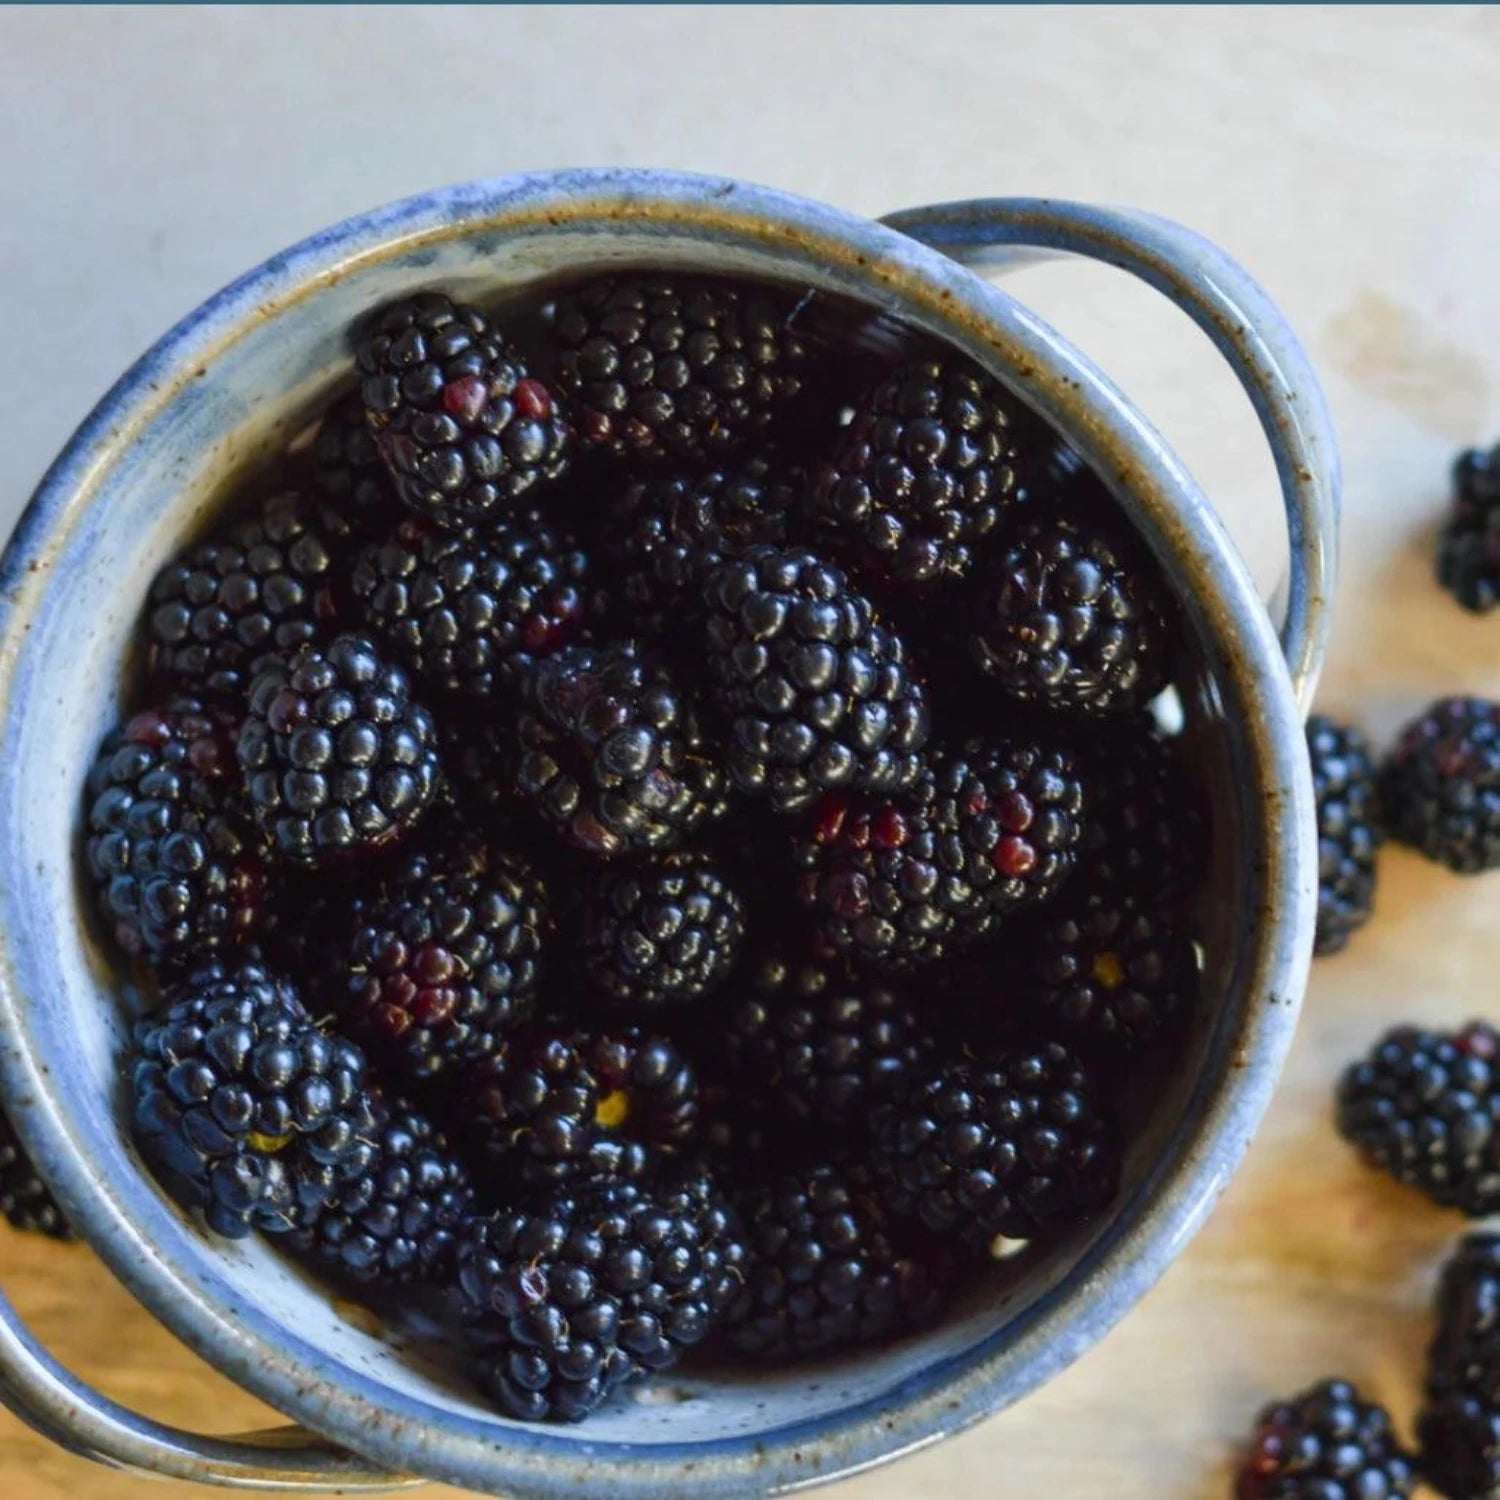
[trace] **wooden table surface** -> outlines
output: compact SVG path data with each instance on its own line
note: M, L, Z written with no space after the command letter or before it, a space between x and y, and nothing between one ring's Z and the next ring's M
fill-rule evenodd
M328 221L435 183L526 167L592 161L675 164L775 183L863 211L1006 190L1131 203L1188 221L1241 256L1293 318L1322 370L1343 441L1349 500L1336 638L1321 698L1383 736L1425 699L1445 691L1500 692L1500 622L1463 619L1430 584L1430 532L1454 448L1500 435L1500 283L1493 271L1500 202L1494 99L1500 95L1500 13L1483 7L1121 9L649 9L370 9L356 25L324 9L0 9L0 431L0 533L95 395L170 322L244 267ZM1334 1371L1359 1380L1409 1420L1435 1268L1459 1224L1358 1168L1329 1128L1328 1094L1339 1067L1388 1023L1499 1014L1491 977L1500 964L1500 875L1466 883L1398 852L1384 859L1379 919L1346 956L1317 967L1296 1048L1266 1125L1217 1214L1160 1285L1111 1337L1047 1389L967 1436L842 1487L841 1500L981 1495L1001 1500L1204 1500L1225 1496L1227 1457L1261 1401ZM1017 289L1100 359L1179 446L1266 582L1274 577L1280 533L1271 474L1255 424L1205 344L1142 291L1100 274L1041 270ZM175 1423L219 1432L264 1425L268 1415L165 1336L89 1257L0 1232L0 1279L44 1340L113 1396ZM9 1500L155 1500L174 1492L77 1463L0 1415L0 1495Z

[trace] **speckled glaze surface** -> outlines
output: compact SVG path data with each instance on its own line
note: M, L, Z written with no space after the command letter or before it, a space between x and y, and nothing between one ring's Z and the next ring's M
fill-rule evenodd
M979 203L896 216L900 230L740 182L645 172L566 172L473 184L416 198L333 228L268 262L199 308L127 374L83 426L41 484L0 565L0 846L0 1082L22 1135L77 1226L132 1291L194 1349L322 1439L202 1442L103 1404L54 1367L0 1307L0 1394L76 1450L169 1473L250 1486L374 1487L407 1472L529 1500L740 1496L786 1491L838 1477L936 1440L1020 1398L1095 1342L1156 1280L1210 1210L1264 1111L1293 1028L1311 951L1317 859L1297 699L1310 694L1323 636L1338 483L1326 415L1300 350L1256 287L1212 247L1159 220L1068 205ZM640 262L690 265L811 284L879 306L967 350L1069 435L1126 505L1175 585L1199 667L1184 692L1189 730L1216 794L1215 872L1205 905L1208 996L1193 1037L1191 1073L1167 1088L1128 1166L1126 1190L1104 1220L968 1298L939 1330L885 1349L772 1375L698 1372L615 1406L577 1429L525 1428L494 1415L436 1350L386 1341L345 1321L327 1293L260 1242L218 1243L183 1218L142 1172L125 1133L121 1060L130 1013L118 978L91 942L75 885L73 856L82 771L113 714L130 631L152 573L209 511L229 476L296 431L350 365L344 329L374 303L427 284L481 295L569 271ZM1296 558L1285 634L1296 686L1264 609L1212 508L1142 415L1079 353L1007 295L916 235L966 258L1023 245L1100 256L1154 282L1213 333L1253 395L1282 470Z

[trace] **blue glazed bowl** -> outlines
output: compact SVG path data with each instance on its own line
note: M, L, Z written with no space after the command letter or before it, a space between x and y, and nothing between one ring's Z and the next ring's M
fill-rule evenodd
M369 1488L415 1474L530 1500L647 1500L774 1493L831 1479L934 1441L1012 1402L1065 1367L1132 1307L1200 1225L1239 1160L1269 1098L1297 1016L1313 936L1316 851L1300 716L1320 657L1331 573L1338 477L1321 398L1300 350L1264 296L1230 260L1185 230L1141 215L1040 202L987 202L916 211L881 224L739 182L654 173L568 172L476 184L420 197L338 226L271 260L197 309L126 374L68 444L28 508L0 566L0 826L6 879L0 893L0 1082L21 1134L77 1227L129 1288L196 1351L307 1430L257 1438L201 1439L136 1417L83 1387L40 1350L0 1299L0 1390L18 1412L72 1449L120 1464L234 1485ZM880 307L966 350L1068 435L1105 478L1157 554L1181 604L1196 666L1180 687L1188 734L1214 797L1214 869L1203 901L1206 994L1181 1076L1166 1084L1129 1158L1124 1191L1108 1215L1045 1254L1000 1268L935 1332L789 1372L685 1374L625 1398L577 1429L525 1427L496 1416L440 1352L387 1339L345 1319L325 1291L261 1242L216 1241L179 1213L142 1169L128 1138L121 1062L128 1034L119 978L91 943L74 878L83 772L114 714L132 630L152 574L210 512L237 472L287 441L349 370L345 328L379 301L427 285L484 296L545 277L622 263L718 269L816 286ZM1146 278L1187 309L1216 341L1253 397L1277 459L1289 512L1293 562L1281 645L1234 549L1199 490L1142 416L1080 353L969 266L1040 250L1092 255Z

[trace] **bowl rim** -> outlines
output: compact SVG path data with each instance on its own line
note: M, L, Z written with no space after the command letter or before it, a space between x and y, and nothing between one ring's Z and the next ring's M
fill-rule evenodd
M0 889L0 1073L22 1137L85 1236L132 1292L177 1335L231 1378L307 1427L385 1465L476 1488L539 1496L705 1494L777 1493L850 1475L969 1426L1050 1379L1105 1333L1150 1288L1206 1217L1239 1161L1270 1098L1293 1033L1311 951L1316 879L1311 790L1298 713L1274 632L1240 557L1202 493L1153 428L1087 359L1010 295L896 230L811 200L726 178L647 170L585 169L504 177L430 191L346 220L266 260L194 309L127 371L79 427L41 481L0 559L0 723L25 708L15 700L16 664L61 545L96 499L112 457L228 343L352 269L450 236L625 225L830 259L886 300L977 357L1073 439L1134 515L1212 627L1215 675L1247 711L1236 738L1254 775L1238 796L1260 818L1254 911L1243 914L1246 961L1236 972L1243 1010L1223 1044L1219 1076L1199 1078L1187 1111L1192 1139L1174 1141L1074 1266L1027 1308L964 1352L926 1364L885 1395L769 1432L686 1443L611 1443L515 1423L499 1448L492 1425L438 1409L347 1368L338 1372L260 1309L214 1299L211 1274L162 1260L118 1196L93 1179L71 1139L55 1084L26 1048L26 951L9 936L26 917L23 881Z

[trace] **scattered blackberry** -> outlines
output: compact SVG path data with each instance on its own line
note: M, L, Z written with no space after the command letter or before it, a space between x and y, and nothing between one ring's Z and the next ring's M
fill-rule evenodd
M983 1248L997 1236L1026 1240L1043 1228L1085 1219L1108 1204L1117 1188L1119 1161L1094 1080L1069 1051L1054 1042L1032 1050L1001 1050L979 1059L960 1058L939 1064L918 1078L904 1095L879 1109L874 1119L875 1143L872 1163L892 1211L918 1217L933 1232L954 1237L973 1248Z
M1388 834L1458 873L1475 873L1500 866L1500 706L1479 698L1441 698L1406 727L1381 766L1378 783L1380 808Z
M168 964L245 942L253 935L265 904L264 843L234 766L234 720L225 712L188 698L177 698L162 707L139 712L107 736L88 775L84 860L99 904L120 947L129 955Z
M484 1139L487 1154L528 1181L541 1184L602 1179L639 1181L647 1175L660 1151L691 1144L698 1124L698 1083L695 1069L672 1040L623 1025L605 1034L546 1027L511 1038L500 1054L476 1067L467 1081L461 1106L469 1130Z
M410 1077L430 1077L456 1064L492 1054L535 1006L549 913L545 890L529 865L519 857L493 851L476 866L467 847L452 844L450 852L419 849L389 876L383 894L366 902L357 915L343 961L331 977L329 998L354 1036Z
M368 625L428 689L443 694L489 699L508 683L517 653L542 656L580 635L586 612L587 563L584 554L540 525L513 523L470 537L442 531L414 518L401 522L384 540L366 547L353 571L352 589Z
M392 479L379 454L358 392L338 400L324 415L303 464L321 519L335 534L369 538L385 533L400 510Z
M1041 1017L1080 1039L1125 1048L1148 1039L1189 1008L1197 988L1197 960L1193 943L1170 908L1149 890L1133 896L1118 890L1093 891L1043 918L1031 946L1032 1002Z
M391 473L401 501L438 524L462 530L498 519L539 482L556 478L567 466L570 434L552 394L481 312L436 293L424 293L400 301L387 308L357 350L363 404L379 453Z
M912 1231L889 1214L878 1188L862 1165L847 1161L821 1164L775 1176L737 1196L750 1254L750 1270L726 1320L728 1341L740 1353L756 1359L781 1361L870 1343L934 1324L946 1301L946 1277L919 1252Z
M1095 519L1050 513L1020 522L975 591L968 643L973 662L1012 696L1060 711L1116 712L1141 706L1165 685L1167 673L1165 602L1148 559L1110 527Z
M214 970L186 983L166 1010L137 1028L133 1124L141 1150L169 1191L184 1207L201 1209L211 1229L238 1238L253 1229L279 1234L307 1226L345 1183L369 1168L375 1124L360 1051L351 1043L318 1030L289 984L254 965Z
M724 712L732 721L728 753L730 775L740 790L769 798L776 811L791 812L804 808L824 792L844 788L875 794L899 792L915 782L929 729L926 695L906 664L903 643L877 622L871 603L851 589L843 573L807 551L760 546L712 568L705 579L706 662Z
M537 663L523 680L523 705L515 717L510 755L515 789L574 848L603 858L631 850L667 850L726 810L724 775L699 726L698 716L663 663L628 641L599 648L570 646Z
M857 976L838 961L790 961L778 955L765 958L749 972L746 994L728 1018L724 1046L729 1077L754 1078L766 1089L772 1109L788 1118L844 1128L864 1125L870 1109L899 1090L934 1051L934 1025L913 1000L877 979Z
M1453 467L1453 505L1439 538L1436 560L1438 581L1467 611L1486 614L1500 602L1500 449L1464 451Z
M858 554L880 573L908 583L926 585L969 573L975 546L994 530L1002 514L1016 499L1018 406L998 383L967 362L924 360L898 368L860 403L818 479L813 502L815 515L841 541L853 537Z
M60 1241L71 1241L75 1236L60 1208L23 1147L8 1118L0 1113L0 1213L15 1229L43 1234Z
M1070 754L1021 743L985 747L971 742L957 754L939 756L905 800L861 806L839 797L825 799L795 850L801 900L817 914L821 937L832 950L891 968L932 961L951 947L981 938L1002 914L1051 900L1072 870L1084 823L1082 785Z
M1272 1403L1261 1412L1253 1439L1236 1475L1236 1500L1400 1500L1413 1494L1416 1467L1393 1433L1389 1416L1382 1407L1363 1401L1353 1385L1333 1379L1314 1386L1291 1401Z
M466 1170L428 1120L403 1102L378 1103L371 1159L360 1173L338 1183L333 1196L291 1239L293 1247L359 1281L398 1285L420 1280L438 1285L451 1280L456 1236L471 1210L473 1193Z
M1339 725L1324 716L1311 716L1306 728L1315 791L1319 845L1319 897L1315 952L1324 956L1343 950L1353 932L1369 920L1373 907L1376 878L1376 854L1382 838L1376 814L1376 773L1366 740L1358 730Z
M679 854L631 868L607 869L596 878L585 907L579 946L582 967L588 981L615 1001L649 1007L698 1000L722 984L735 963L745 931L744 901L709 860L703 856Z
M1500 1141L1497 1137L1497 1096L1496 1059L1500 1054L1500 1034L1483 1022L1475 1022L1452 1034L1399 1026L1385 1035L1367 1058L1352 1065L1341 1079L1337 1100L1338 1128L1372 1166L1383 1168L1401 1182L1419 1189L1436 1203L1477 1217L1500 1210Z
M323 864L360 855L397 839L414 825L435 795L439 782L435 727L428 713L412 701L405 671L384 662L368 639L343 633L325 647L309 644L289 660L272 663L255 678L249 697L249 714L240 732L237 750L254 810L282 859L300 865Z
M233 523L222 533L178 556L158 574L150 589L145 623L151 672L195 691L233 698L243 695L256 671L273 655L293 650L312 638L319 623L334 614L332 585L337 545L312 519L309 507L299 495L289 492L270 497L254 516Z
M801 339L790 328L792 300L768 290L735 288L702 280L630 275L594 282L561 298L555 311L559 385L573 399L583 443L618 454L659 452L696 461L713 460L766 433L775 416L804 399L807 358Z

